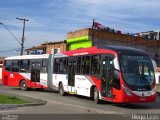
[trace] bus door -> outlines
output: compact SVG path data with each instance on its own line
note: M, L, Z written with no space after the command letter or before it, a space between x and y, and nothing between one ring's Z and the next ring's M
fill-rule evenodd
M40 71L41 63L37 62L35 62L31 64L31 86L34 88L38 88L39 87L38 84L40 84Z
M68 87L69 91L71 94L75 94L75 78L76 64L76 59L74 58L69 58L68 61Z
M114 71L113 67L114 69L113 64L113 59L112 55L110 56L111 55L106 55L102 57L102 71L101 86L101 93L103 97L107 97L112 98L112 94L113 80L113 69Z

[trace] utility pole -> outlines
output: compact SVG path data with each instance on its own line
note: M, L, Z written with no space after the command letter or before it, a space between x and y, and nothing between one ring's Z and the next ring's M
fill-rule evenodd
M24 18L19 18L17 17L16 19L23 21L23 30L22 34L21 47L21 54L19 55L23 55L24 43L24 38L25 26L25 22L28 21L30 21Z

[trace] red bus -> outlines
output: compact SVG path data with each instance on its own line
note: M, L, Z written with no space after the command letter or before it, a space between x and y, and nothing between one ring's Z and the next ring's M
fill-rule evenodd
M96 103L100 103L101 100L110 101L116 103L135 103L154 102L156 99L156 89L155 76L153 67L152 62L148 54L140 50L132 48L127 47L115 46L94 46L96 47L77 49L79 50L68 51L52 55L48 55L47 59L45 63L46 74L46 78L45 80L40 77L35 76L41 76L41 72L43 67L43 59L39 57L39 62L32 62L33 61L28 59L29 63L28 64L29 68L26 76L19 71L14 72L12 69L14 65L14 58L6 58L4 63L3 72L3 76L2 81L3 85L15 86L19 86L23 89L32 88L43 88L57 90L59 91L60 95L73 94L80 95L93 98ZM7 64L9 59L11 68L8 71ZM33 67L34 63L40 67ZM38 71L36 70L40 71L35 73L32 71ZM22 85L21 81L25 81ZM36 59L33 56L32 59Z

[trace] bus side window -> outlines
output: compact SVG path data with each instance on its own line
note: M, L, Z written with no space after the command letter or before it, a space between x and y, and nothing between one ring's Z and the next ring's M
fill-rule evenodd
M90 66L90 56L83 56L82 59L82 73L85 74L89 74Z
M12 66L11 63L12 65L11 61L12 60L6 60L5 63L5 70L10 71L11 71Z
M54 73L59 73L59 69L60 59L56 58L54 61Z
M19 61L17 60L12 60L12 72L19 72Z
M20 72L29 72L29 62L30 64L29 60L21 60L20 65Z
M91 74L99 74L100 72L101 58L101 56L99 55L93 55L91 58Z
M77 74L81 74L81 57L78 57L77 60Z
M47 60L46 59L42 59L42 64L41 71L42 73L46 73L47 71Z
M58 71L62 74L66 73L67 68L66 70L67 66L67 62L66 58L61 58L59 62L59 67L60 71Z

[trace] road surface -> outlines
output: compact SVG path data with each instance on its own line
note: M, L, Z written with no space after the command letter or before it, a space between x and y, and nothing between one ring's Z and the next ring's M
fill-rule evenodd
M96 104L88 98L86 97L70 95L68 96L60 96L57 92L45 91L35 91L37 90L22 91L18 88L0 86L0 92L6 92L10 93L17 94L30 97L42 99L47 101L47 105L37 106L23 107L8 109L0 109L0 114L30 114L39 116L40 115L45 114L54 115L52 114L66 115L68 116L72 114L78 115L76 114L82 115L86 114L86 115L90 114L90 116L96 116L100 114L110 115L116 117L122 117L127 118L125 117L130 117L135 114L160 114L160 100L159 96L157 100L155 103L135 104L122 105L105 102L101 104L98 105ZM95 118L97 117L92 117Z

